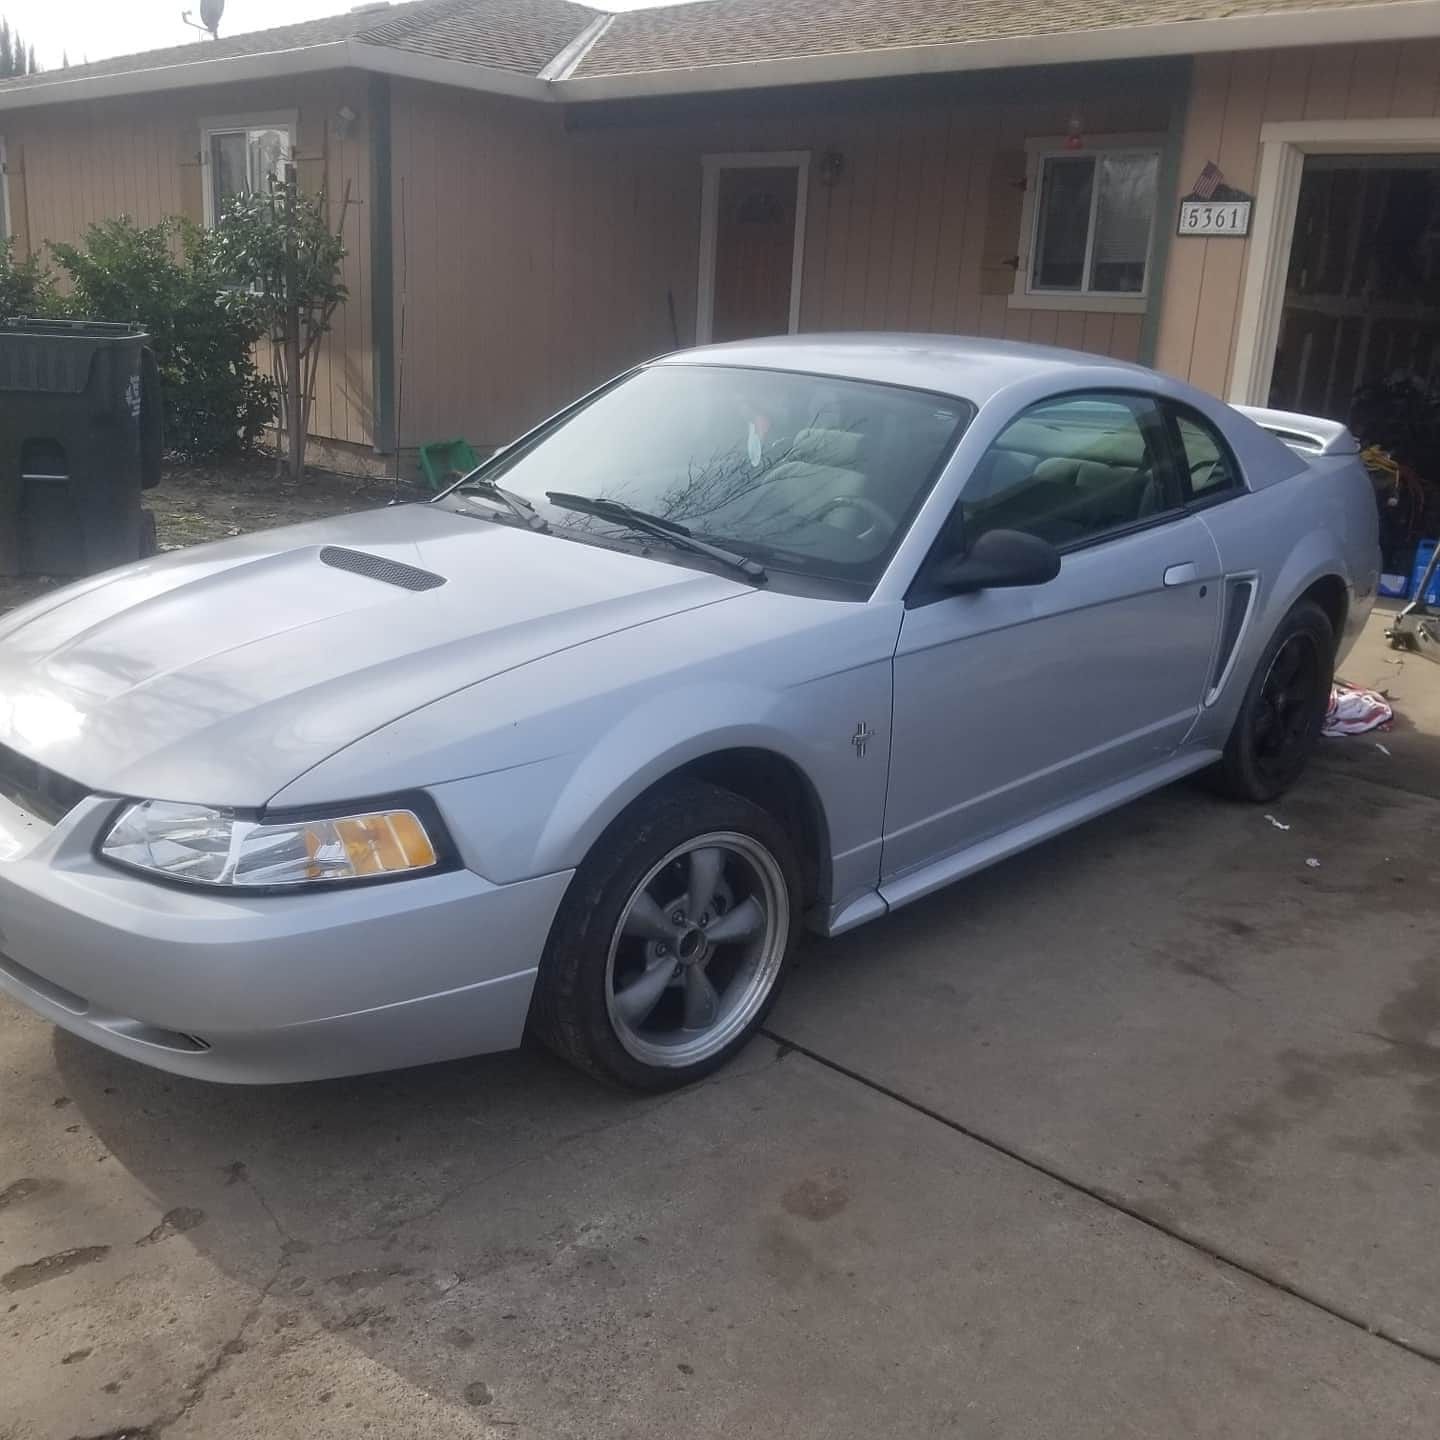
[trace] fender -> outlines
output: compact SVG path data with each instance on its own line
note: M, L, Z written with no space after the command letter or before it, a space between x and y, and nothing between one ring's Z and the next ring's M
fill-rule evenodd
M787 731L783 716L793 708L779 695L741 686L699 687L674 693L677 711L698 703L711 720L703 731L687 731L672 715L649 713L643 707L622 721L581 757L570 771L537 838L533 863L537 873L579 863L622 810L654 785L691 762L728 750L746 748L770 752L793 764L817 794L825 793L817 780L837 759L850 757L845 737L815 738L803 744ZM821 802L828 832L834 821ZM837 747L847 747L842 758Z
M576 867L624 806L668 774L704 756L736 748L766 749L794 765L824 803L831 855L819 857L827 890L837 901L876 884L888 767L893 653L903 607L766 593L721 608L707 625L683 613L538 659L427 705L338 752L274 797L273 807L312 805L419 787L431 791L468 867L500 884ZM746 653L744 668L724 662L738 648ZM862 725L867 743L851 743Z
M1278 487L1205 514L1220 550L1227 574L1258 573L1258 588L1254 610L1222 692L1203 714L1191 738L1193 743L1222 743L1230 731L1259 659L1284 616L1315 582L1328 576L1338 576L1345 582L1351 610L1356 606L1356 590L1343 549L1334 533L1316 525L1306 530L1282 556L1275 553L1274 526L1264 512L1289 493L1291 487ZM1241 535L1241 528L1254 531L1253 535Z
M1313 529L1302 536L1286 557L1273 581L1266 587L1263 576L1259 603L1261 608L1256 617L1266 643L1283 617L1315 582L1328 576L1339 576L1345 583L1349 600L1353 602L1357 593L1343 549L1333 533L1320 529Z

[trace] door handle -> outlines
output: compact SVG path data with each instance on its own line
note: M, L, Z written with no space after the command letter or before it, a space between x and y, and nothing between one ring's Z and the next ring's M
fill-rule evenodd
M1194 562L1185 562L1167 567L1163 575L1163 584L1168 587L1190 583L1198 577L1198 565Z

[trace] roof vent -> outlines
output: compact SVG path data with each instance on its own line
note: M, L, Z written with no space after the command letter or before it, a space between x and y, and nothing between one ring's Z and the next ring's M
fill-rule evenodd
M445 578L428 571L372 554L340 547L328 546L320 549L319 558L325 565L412 591L425 591L445 585Z

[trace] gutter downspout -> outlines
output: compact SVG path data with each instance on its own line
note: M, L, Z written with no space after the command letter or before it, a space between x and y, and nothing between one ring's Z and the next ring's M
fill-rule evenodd
M1148 288L1149 297L1143 317L1137 359L1141 365L1153 366L1157 350L1165 283L1175 229L1176 210L1181 184L1179 169L1187 124L1193 65L1189 56L1175 62L1168 124L1157 177L1156 212L1157 232L1154 239L1151 260L1152 282Z
M391 83L388 75L372 73L368 76L370 139L370 200L369 213L371 273L372 377L372 447L376 453L389 453L395 448L395 370Z

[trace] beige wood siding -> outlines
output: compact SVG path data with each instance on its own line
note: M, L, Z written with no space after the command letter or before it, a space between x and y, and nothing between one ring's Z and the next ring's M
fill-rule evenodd
M1215 160L1230 184L1253 193L1258 176L1261 125L1274 121L1395 117L1418 118L1440 114L1440 39L1395 44L1316 48L1197 57L1180 164L1181 192L1186 192L1207 160ZM1228 394L1248 242L1177 237L1173 242L1162 297L1156 366L1220 395Z
M626 364L675 347L671 302L681 344L693 338L700 183L699 161L648 135L566 134L560 109L396 82L392 98L395 333L406 337L396 363L402 443L463 435L479 445L496 445Z
M496 445L626 365L694 339L702 154L804 150L812 154L800 311L802 330L887 329L974 333L1067 344L1131 360L1139 354L1141 316L1012 309L1027 137L1060 134L1078 112L1089 135L1164 130L1169 98L1141 81L1118 94L1114 81L1077 70L1062 103L1020 102L991 89L982 97L960 85L838 96L800 95L781 107L755 101L651 119L643 108L598 122L590 115L396 81L393 91L396 333L405 328L401 429L404 444L462 435L479 445ZM821 183L818 162L832 149L845 157L844 173L833 186Z
M178 214L200 222L203 216L200 132L204 118L290 110L298 112L296 155L302 182L314 189L326 185L335 218L347 181L353 201L344 225L348 254L343 271L350 298L338 311L320 362L311 422L314 434L363 445L371 441L373 406L369 237L370 153L365 76L338 72L319 76L11 112L0 118L0 133L5 137L16 249L22 253L43 252L48 242L80 242L91 223L124 214L144 226ZM348 129L338 120L339 107L347 104L359 117Z

